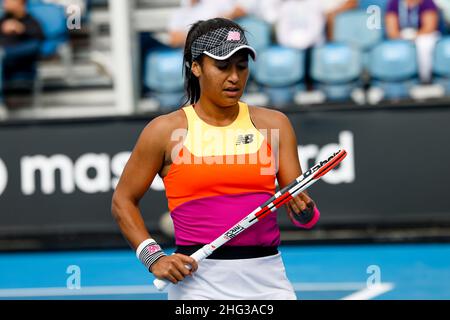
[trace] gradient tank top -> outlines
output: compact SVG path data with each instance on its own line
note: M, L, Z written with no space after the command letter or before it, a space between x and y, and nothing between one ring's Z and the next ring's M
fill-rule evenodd
M188 127L186 135L172 154L172 163L167 174L163 179L169 208L174 224L176 245L190 245L205 244L211 242L268 199L275 193L275 185L276 173L274 157L270 145L264 135L252 123L247 104L239 102L239 113L234 122L227 126L217 127L208 124L199 118L192 105L182 108L187 118ZM276 211L225 244L237 246L277 246L280 242L280 237Z

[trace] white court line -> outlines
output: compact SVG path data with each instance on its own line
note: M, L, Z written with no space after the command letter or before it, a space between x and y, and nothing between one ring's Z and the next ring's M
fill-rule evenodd
M62 287L34 288L22 288L0 289L0 298L49 297L80 296L103 295L115 295L138 294L160 294L162 293L151 285L139 285L135 286L101 286L81 287L81 289L70 289ZM360 299L366 297L370 298L390 290L393 286L390 284L384 284L383 290L377 289L375 285L369 288L366 287L366 283L343 283L293 283L293 286L296 291L351 291L360 290L354 294L346 297L344 299L354 296Z
M368 300L392 290L395 286L391 283L379 283L381 284L376 284L368 286L365 288L359 291L345 297L340 300Z
M62 287L36 288L26 288L4 289L0 289L0 298L38 297L59 296L70 296L105 295L137 294L155 294L160 293L157 289L152 287L152 284L147 286L102 286L82 287L79 289L70 289Z
M350 291L361 290L366 287L366 282L357 282L353 283L347 282L338 282L336 283L293 283L293 286L296 291Z

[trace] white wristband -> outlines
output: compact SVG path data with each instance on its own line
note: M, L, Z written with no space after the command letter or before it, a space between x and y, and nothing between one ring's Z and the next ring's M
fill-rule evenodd
M136 251L137 258L143 263L147 270L151 272L151 268L154 263L160 258L166 255L161 248L154 239L146 239L139 245Z
M136 256L139 260L139 256L143 249L149 244L153 242L156 243L156 241L154 239L150 238L145 240L138 246L138 248L136 250Z

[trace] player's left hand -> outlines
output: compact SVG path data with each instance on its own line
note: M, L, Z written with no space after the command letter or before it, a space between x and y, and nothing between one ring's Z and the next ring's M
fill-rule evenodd
M306 211L313 210L315 205L314 201L304 192L301 192L300 194L295 197L287 203L287 207L288 211L293 212L296 214L300 214L301 212Z

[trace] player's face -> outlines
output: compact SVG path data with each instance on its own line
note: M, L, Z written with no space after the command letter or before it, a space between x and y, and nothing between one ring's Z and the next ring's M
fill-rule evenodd
M241 50L226 60L216 60L205 55L202 62L200 76L199 78L201 90L201 94L205 96L216 105L225 107L229 106L236 105L241 97L245 88L249 73L248 64L248 51L244 50Z

